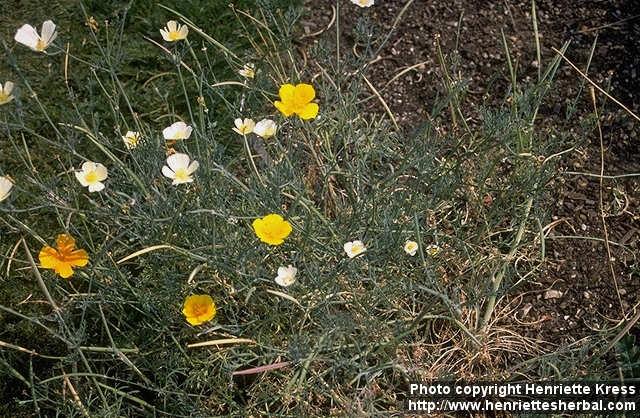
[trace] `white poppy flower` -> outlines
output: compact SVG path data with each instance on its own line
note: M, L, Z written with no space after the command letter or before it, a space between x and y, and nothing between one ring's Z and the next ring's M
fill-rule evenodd
M140 142L141 138L140 133L138 132L132 131L128 131L125 136L121 136L124 142L127 149L135 149Z
M107 168L102 164L89 161L82 164L81 170L74 172L77 179L83 187L88 187L89 192L98 192L104 189L105 185L102 183L108 176Z
M166 161L166 165L162 167L162 171L163 175L173 180L172 184L175 185L185 183L193 182L192 174L199 168L199 164L196 160L191 161L188 155L181 153L176 153L169 156Z
M252 79L255 77L255 68L253 64L245 64L242 69L238 71L241 76Z
M364 8L365 7L369 7L374 5L374 0L351 0L352 2L352 3Z
M345 243L344 246L344 250L349 258L353 258L365 252L366 248L363 243L359 240L355 240L355 241Z
M169 42L173 42L186 39L188 32L188 28L186 25L182 25L176 22L177 21L170 20L163 29L159 30L164 40Z
M192 132L193 128L185 123L180 121L174 123L168 127L163 130L163 135L166 140L181 140L188 139Z
M39 35L33 26L26 24L19 28L14 37L17 42L22 44L37 52L44 52L47 48L57 37L56 26L51 20L48 20L43 23L41 31L41 35Z
M287 267L278 267L278 274L276 278L275 277L275 282L279 285L284 287L288 287L296 281L297 268L296 268L291 265Z
M411 240L407 240L404 246L404 250L407 254L414 257L418 249L418 246L417 242Z
M267 139L275 135L277 128L277 124L273 120L267 119L263 119L255 124L253 131L255 134L265 139Z
M235 128L232 130L241 135L247 135L253 132L254 128L256 124L253 120L248 118L242 119L239 118L234 121Z
M14 99L14 96L11 94L12 92L15 84L10 81L6 81L3 86L0 82L0 105L6 104L10 102Z
M0 203L8 197L13 186L13 183L8 176L0 176Z

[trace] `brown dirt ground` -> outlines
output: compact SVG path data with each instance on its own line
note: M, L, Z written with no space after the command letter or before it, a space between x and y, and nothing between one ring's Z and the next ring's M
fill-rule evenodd
M423 64L399 78L381 92L400 124L406 127L425 119L438 92L437 67L434 41L438 35L445 52L454 50L459 30L460 73L469 83L468 105L503 100L508 81L500 30L507 36L521 79L537 76L530 1L416 0L410 5L380 57L369 69L372 82L379 90L397 73L411 65ZM599 202L600 190L599 178L566 172L600 173L600 142L596 130L587 138L577 138L580 145L562 160L560 173L550 186L549 211L554 222L546 241L547 260L543 272L515 292L521 300L518 318L529 323L530 336L558 344L566 344L617 324L622 315L603 241L557 238L563 236L604 238ZM556 0L538 0L537 5L543 64L555 56L550 47L561 48L565 41L572 40L567 55L580 68L585 68L593 42L598 39L588 76L637 113L640 109L638 74L640 67L640 2L631 0L592 1ZM625 315L633 315L639 287L640 266L637 259L640 242L640 183L636 177L603 180L603 197L609 240L622 246L611 244L612 263ZM640 172L640 145L636 121L608 100L600 111L604 135L605 175L613 176ZM556 84L540 114L540 122L565 124L564 116L568 106L578 96L577 112L565 130L578 135L579 128L593 112L588 89L580 91L581 79L568 65L562 65ZM344 49L353 47L353 30L359 14L366 13L381 29L389 30L407 0L378 0L373 8L360 9L346 1L339 3ZM332 14L332 1L318 2L307 2L309 13L303 22L308 34L320 31L329 24ZM383 112L378 102L373 99L365 104L368 110ZM559 298L544 298L547 289L563 292ZM333 28L320 36L332 36Z

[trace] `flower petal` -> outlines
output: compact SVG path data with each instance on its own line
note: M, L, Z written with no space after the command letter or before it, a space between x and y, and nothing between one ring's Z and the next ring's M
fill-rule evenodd
M285 117L287 117L291 116L294 112L292 108L288 105L280 101L276 101L275 100L274 105Z
M40 38L35 28L28 24L24 24L23 26L18 29L14 37L15 41L16 41L34 50L35 50L38 42Z
M181 153L175 153L168 157L166 161L168 165L174 172L180 169L186 169L189 165L190 159L188 155Z
M175 173L167 166L163 166L162 169L162 174L166 177L173 179L175 178Z
M101 182L98 181L98 182L93 183L88 186L88 191L91 192L97 192L102 191L105 187L105 185Z
M285 84L281 86L279 90L279 94L281 101L287 103L287 102L291 102L294 100L296 88L291 84Z
M300 118L301 118L305 120L312 119L316 117L319 111L319 105L315 103L308 103L302 110L299 114Z
M75 249L76 243L75 239L71 235L67 234L59 234L56 238L56 247L62 254L73 251Z
M82 267L86 266L89 261L89 257L85 249L78 249L80 250L75 250L70 253L66 255L65 260L73 266Z
M61 277L66 279L72 276L74 272L73 271L72 267L69 263L63 262L59 262L55 268L54 269L55 272L61 276Z
M10 95L13 90L14 86L14 83L10 81L6 81L2 89L2 90L7 96Z
M298 103L308 103L312 101L315 97L315 90L313 86L309 84L302 83L295 86L295 98Z
M59 262L59 254L57 250L49 246L45 246L39 253L39 261L42 268L49 269L54 269Z
M106 179L108 176L108 172L107 168L103 165L99 163L96 163L96 168L95 170L98 177L97 176L98 181L102 181Z
M43 40L44 44L48 46L50 44L56 39L57 35L56 29L56 25L50 20L48 20L43 23L41 31L41 39Z
M190 174L194 173L199 167L199 162L194 160L194 161L191 162L187 169L187 173Z

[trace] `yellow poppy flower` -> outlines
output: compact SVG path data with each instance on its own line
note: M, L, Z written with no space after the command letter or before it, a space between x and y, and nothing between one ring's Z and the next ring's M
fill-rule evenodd
M289 84L285 84L280 87L279 91L280 101L275 101L274 105L286 117L296 114L301 118L305 120L312 119L317 116L319 109L318 104L312 102L315 97L315 91L312 85L306 84L299 84L295 85Z
M88 254L84 249L75 249L75 239L68 234L59 234L56 240L56 248L46 246L39 252L39 260L42 268L47 269L52 269L63 278L69 278L74 274L73 267L82 267L86 266L89 260Z
M281 245L292 231L291 225L278 214L270 214L261 218L255 219L252 225L255 233L261 241L271 245Z
M213 319L217 312L215 304L210 295L191 295L186 298L182 311L187 321L192 325L200 325Z

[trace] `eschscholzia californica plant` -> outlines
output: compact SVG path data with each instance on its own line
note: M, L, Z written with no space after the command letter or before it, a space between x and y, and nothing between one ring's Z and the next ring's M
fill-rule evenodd
M6 81L3 86L0 82L0 105L2 105L6 104L10 102L15 98L13 97L12 92L14 87L14 83L10 81Z
M188 32L188 28L186 25L182 25L177 22L173 20L169 20L163 29L160 29L160 32L164 40L168 42L174 42L186 39Z
M235 128L234 126L233 131L241 135L247 135L252 133L256 124L253 119L247 118L243 119L237 118L234 122Z
M0 176L0 202L1 202L8 198L9 195L13 186L13 182L11 180L8 176Z
M278 274L276 278L275 277L275 282L279 285L283 287L287 287L291 285L296 282L297 269L291 265L287 267L282 266L278 268Z
M163 175L173 180L172 184L175 185L193 182L192 174L198 169L199 165L198 161L191 161L188 155L181 153L176 153L169 156L166 161L166 165L162 167L162 171Z
M406 241L404 246L404 250L407 254L414 257L418 249L418 245L417 242L411 240L407 240L409 241Z
M298 85L286 84L282 85L279 90L280 100L274 102L275 107L286 117L297 115L304 120L312 119L317 116L319 109L319 104L311 102L315 99L315 90L312 85L303 83Z
M353 240L355 241L345 243L344 246L344 250L347 255L349 258L353 258L365 252L366 248L362 241L358 240Z
M59 234L56 239L56 248L46 246L40 251L39 255L40 267L47 269L53 269L57 274L66 279L71 277L74 273L73 268L86 266L89 260L88 254L84 249L75 249L75 240L70 234Z
M213 319L217 313L216 306L211 296L205 294L201 295L190 295L185 300L183 308L183 313L187 321L192 325L200 325Z
M41 31L41 35L39 35L34 27L28 24L25 24L19 28L14 37L17 42L22 44L37 52L44 52L57 37L56 26L51 20L48 20L43 23Z
M81 170L74 172L77 179L83 187L88 187L88 192L97 192L102 191L105 187L104 183L102 183L108 176L107 168L102 164L89 161L82 164Z
M270 214L261 218L255 219L252 224L255 234L261 241L270 245L281 245L290 234L292 232L292 228L288 221L285 220L281 215L275 214Z
M263 139L267 139L275 135L277 128L277 124L273 120L269 119L263 119L255 124L255 126L253 129L253 133L263 138Z
M189 138L192 132L193 128L185 123L181 121L174 123L168 127L163 130L163 135L166 140L183 140Z
M141 140L141 136L139 132L131 131L127 131L126 135L122 136L123 141L127 149L131 150L136 148L140 142Z

